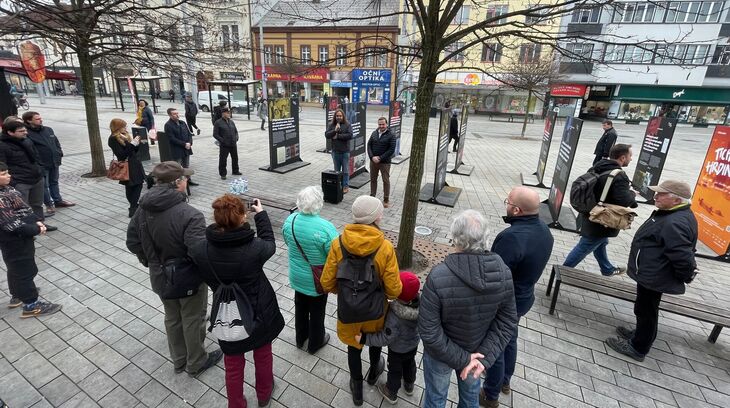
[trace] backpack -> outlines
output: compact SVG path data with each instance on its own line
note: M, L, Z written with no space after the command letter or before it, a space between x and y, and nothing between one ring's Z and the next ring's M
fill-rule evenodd
M595 188L601 175L605 174L609 174L613 171L609 171L602 173L598 173L591 169L586 173L578 177L571 185L570 200L571 207L581 214L589 214L594 207L599 203L595 193ZM614 176L621 172L619 170Z
M380 248L368 255L361 257L350 254L345 247L340 236L339 241L343 259L338 265L336 276L338 297L338 319L343 323L358 323L377 319L383 316L385 311L385 295L380 278L374 263L374 258Z

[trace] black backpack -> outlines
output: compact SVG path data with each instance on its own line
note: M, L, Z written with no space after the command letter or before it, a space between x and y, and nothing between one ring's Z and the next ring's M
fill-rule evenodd
M385 311L385 295L379 275L374 263L374 258L380 248L368 255L361 257L350 254L344 246L340 236L339 241L343 257L342 261L339 263L336 275L338 296L338 319L343 323L358 323L377 319L383 316Z
M598 173L591 169L588 172L578 177L571 185L570 200L570 204L578 213L585 214L589 214L592 209L599 203L595 193L595 188L600 177L604 174L611 174L612 170L602 173Z

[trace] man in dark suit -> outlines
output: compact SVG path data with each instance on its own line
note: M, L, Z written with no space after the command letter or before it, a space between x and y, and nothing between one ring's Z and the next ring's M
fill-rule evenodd
M594 165L598 162L603 159L608 159L610 150L615 144L617 139L617 135L616 131L613 127L611 120L604 120L602 124L602 128L604 129L604 133L598 141L596 147L594 151L595 157L593 164Z
M174 108L170 108L166 110L169 118L164 127L165 133L169 139L171 155L173 160L178 162L184 168L189 168L189 163L190 157L193 153L192 148L192 135L188 126L184 121L179 120L179 112ZM198 184L193 182L188 176L188 186L197 186Z

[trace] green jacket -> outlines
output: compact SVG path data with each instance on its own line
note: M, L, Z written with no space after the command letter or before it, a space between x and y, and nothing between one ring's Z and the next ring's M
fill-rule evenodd
M294 230L297 239L308 259L314 265L324 265L329 252L331 242L340 235L333 224L317 215L304 214L297 212L288 217L283 224L282 231L285 241L288 247L289 261L289 277L292 288L296 291L309 296L318 296L313 281L310 265L305 261L294 240L292 233L292 222L296 216Z

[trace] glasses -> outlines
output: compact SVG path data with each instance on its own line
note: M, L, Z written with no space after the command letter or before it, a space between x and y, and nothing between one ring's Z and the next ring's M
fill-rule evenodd
M503 202L506 206L511 206L516 208L520 210L522 209L519 206L515 205L512 203L506 198Z

